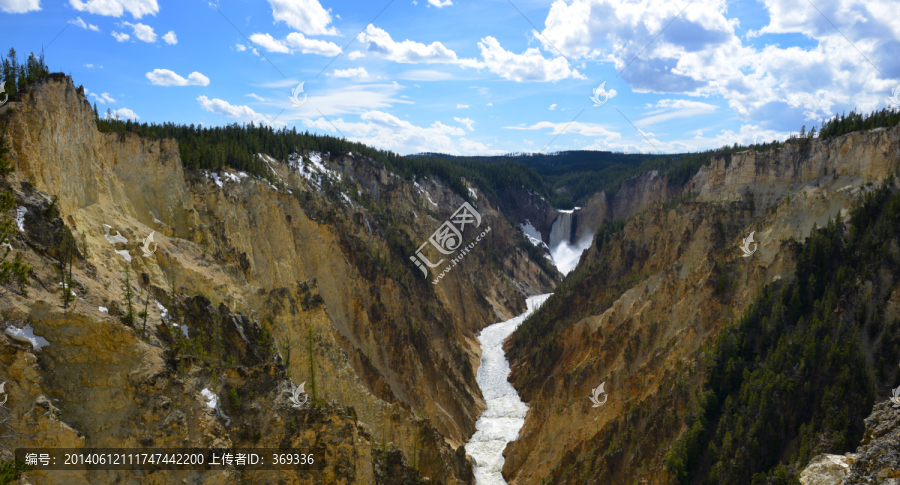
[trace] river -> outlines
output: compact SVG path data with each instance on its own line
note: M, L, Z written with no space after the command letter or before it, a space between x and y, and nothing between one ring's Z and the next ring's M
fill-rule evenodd
M484 328L478 338L482 352L481 363L477 372L476 379L488 406L476 423L476 432L465 446L466 451L475 461L475 476L477 485L507 485L501 473L504 460L502 453L507 444L517 438L528 409L508 380L510 368L502 347L504 340L536 309L551 295L546 294L528 298L526 312L510 320L494 324Z

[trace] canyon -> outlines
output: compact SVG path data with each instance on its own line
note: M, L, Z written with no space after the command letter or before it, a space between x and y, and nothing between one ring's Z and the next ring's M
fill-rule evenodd
M27 292L0 288L0 372L19 445L34 448L284 447L316 449L323 465L320 471L171 471L152 473L108 470L25 473L29 483L176 483L477 483L678 483L665 462L696 413L714 338L747 311L764 288L790 282L798 265L797 246L888 181L900 170L900 127L854 132L830 139L789 139L780 148L715 155L683 184L674 184L663 170L651 170L624 181L616 193L597 192L570 210L557 210L536 194L512 187L503 195L514 207L502 207L469 181L467 199L438 177L401 178L379 162L362 155L299 149L285 161L259 152L269 171L262 177L225 167L207 170L185 168L176 140L99 131L83 89L63 74L50 74L12 98L0 113L15 171L0 182L14 197L18 230L9 245L32 267ZM896 412L878 403L860 448L852 457L814 459L805 475L876 476L887 466L885 433L896 434ZM478 224L459 233L466 254L417 253L466 203L478 213ZM900 291L889 277L877 313L887 320L900 318ZM311 401L294 408L289 397L302 382ZM72 254L70 283L58 270L65 254ZM754 252L745 258L739 246L753 232ZM443 257L453 268L438 280L441 267L426 268ZM22 337L25 328L48 343L40 346ZM601 385L607 399L599 406L589 399Z

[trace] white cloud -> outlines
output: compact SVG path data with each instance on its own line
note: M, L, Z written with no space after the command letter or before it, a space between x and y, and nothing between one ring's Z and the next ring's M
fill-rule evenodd
M287 43L295 49L304 54L316 54L326 56L335 56L341 52L341 48L334 43L320 40L305 38L301 33L293 32L286 36Z
M134 120L138 120L140 117L130 109L124 107L114 110L108 114L104 114L104 118L109 119L115 119L117 118L121 120L129 119Z
M558 48L572 59L596 59L612 62L633 91L722 97L741 118L791 127L805 121L825 118L837 111L856 109L867 111L884 106L886 93L899 81L900 59L894 54L900 50L900 24L897 20L895 0L833 0L817 4L821 14L806 3L789 0L760 0L768 14L769 24L746 34L747 44L736 32L740 25L739 18L727 16L730 3L725 0L695 0L671 26L682 5L662 0L644 0L639 3L610 0L556 0L551 7L540 36L534 35L549 54ZM784 37L766 38L770 34L798 35L810 39L809 47L781 46ZM893 78L884 78L869 60L886 73L895 73ZM847 42L849 38L863 55Z
M314 119L304 119L302 123L308 127L336 134L335 127L348 136L350 140L404 154L428 151L437 151L450 154L498 154L503 152L499 150L492 150L489 145L464 138L465 130L461 128L445 125L438 121L427 127L418 126L383 111L371 110L361 114L359 123L345 121L341 118L331 118L331 123L321 117Z
M88 68L92 68L95 66L92 64L85 64L84 66Z
M0 10L7 13L26 13L32 11L37 11L41 10L40 4L40 0L0 0Z
M551 104L548 109L551 110L555 110L557 106L557 104L553 103L555 104Z
M435 70L425 69L419 70L410 70L396 75L400 79L415 81L435 81L452 79L454 77L449 73Z
M279 41L275 39L268 33L264 34L257 33L250 36L250 40L255 44L266 50L267 52L290 53L290 50L283 41Z
M146 73L146 77L150 80L152 84L162 86L181 86L194 85L205 86L209 85L209 78L198 72L192 72L187 79L168 69L155 69L151 72Z
M246 50L248 48L242 44L236 44L236 48L238 52L242 52Z
M88 96L94 97L96 101L102 104L106 104L108 102L113 103L117 101L109 95L109 94L105 92L98 96L96 93L91 92Z
M464 109L469 108L469 105L463 104L457 104L456 108L460 109Z
M198 96L197 100L201 106L205 110L231 118L267 124L269 124L268 119L263 115L256 112L248 106L240 105L233 105L223 100L216 98L210 100L205 96Z
M488 102L486 106L493 106L493 103Z
M444 63L455 64L465 67L483 67L482 63L474 59L459 59L454 51L447 48L440 42L434 42L428 45L409 40L395 42L387 32L370 24L360 36L360 42L366 44L368 51L393 62L414 64L419 63Z
M369 110L382 110L390 107L397 103L410 105L415 103L396 95L404 87L395 82L379 84L355 84L327 90L321 89L315 89L310 86L306 86L308 92L315 93L309 95L306 103L299 107L291 108L282 115L278 120L290 121L294 120L298 122L303 118L326 116L333 120L335 116L346 114L360 114ZM294 83L283 85L285 96L289 95L292 88L297 84L297 80L284 80ZM276 87L271 82L266 87Z
M269 0L275 21L283 21L288 25L308 35L340 35L334 26L329 27L332 21L329 11L323 8L318 0Z
M488 69L506 79L518 82L530 81L553 82L569 78L586 79L583 75L571 69L564 57L557 57L547 60L537 48L529 48L522 54L515 54L502 48L499 43L494 37L489 36L482 39L478 44L485 64Z
M362 78L368 78L369 75L365 68L361 67L357 68L353 68L342 70L334 70L332 75L337 78L351 78L355 77Z
M265 102L266 100L266 99L253 93L249 93L244 96L251 97L258 100L258 101Z
M666 142L656 139L652 135L648 135L652 142L652 146L636 133L632 141L618 141L614 140L609 142L599 139L595 140L593 144L578 149L608 150L630 152L649 152L659 150L665 153L684 153L730 146L736 143L740 145L748 145L756 143L770 142L774 140L782 141L787 138L788 133L762 128L757 125L744 124L740 127L739 131L723 130L711 137L702 137L702 130L694 130L696 137Z
M94 31L99 31L99 29L96 25L90 24L85 23L84 20L79 17L77 17L72 21L72 25L73 24L84 29L88 29Z
M635 126L646 126L676 118L684 118L712 113L719 108L714 105L697 101L678 99L663 99L656 103L654 107L663 109L652 112L651 116L635 121Z
M250 40L264 49L269 52L286 53L291 53L298 51L304 54L316 54L326 56L335 56L341 52L341 48L334 43L315 39L309 39L305 37L300 33L294 32L287 35L285 40L277 40L267 33L257 33L250 36Z
M86 2L79 0L69 0L70 5L77 11L85 10L92 14L120 17L127 11L135 18L140 18L144 15L155 15L160 11L156 0L95 0Z
M428 0L428 3L438 8L441 8L445 6L449 6L453 5L452 0Z
M547 134L554 135L565 133L571 134L576 133L586 136L603 137L614 140L621 138L621 133L610 131L601 124L580 122L576 121L555 123L547 121L543 121L527 126L506 126L505 129L524 130L534 130L551 129Z
M351 60L354 60L365 57L365 53L361 51L353 51L348 54L348 58Z
M472 120L468 118L464 118L454 117L453 119L459 123L465 125L468 130L472 131L474 130L473 126L475 122Z
M129 34L123 33L119 33L115 31L112 31L111 34L118 42L124 42L129 40L130 38Z
M168 44L172 45L177 44L178 40L176 35L173 31L169 31L162 37L164 41Z
M140 40L144 42L151 43L156 42L157 36L152 27L141 23L133 24L127 22L123 22L119 25L130 26L133 30L133 35Z

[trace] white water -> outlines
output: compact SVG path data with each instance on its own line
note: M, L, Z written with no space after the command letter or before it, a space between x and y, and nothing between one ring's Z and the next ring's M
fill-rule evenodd
M487 408L476 423L476 432L465 446L466 451L475 461L474 471L477 485L507 485L501 474L504 458L502 453L508 442L516 440L523 425L528 408L521 400L513 386L507 380L510 373L510 368L502 347L504 340L535 310L551 295L546 294L528 298L526 312L510 320L494 324L484 329L478 338L482 351L481 363L476 376L476 380L487 403Z

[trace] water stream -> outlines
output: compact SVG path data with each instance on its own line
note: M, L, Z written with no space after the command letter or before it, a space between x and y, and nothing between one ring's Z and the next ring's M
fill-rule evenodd
M476 376L476 380L487 403L487 408L476 423L476 432L465 446L466 451L475 461L475 476L477 485L507 485L501 473L504 460L502 453L508 442L516 440L523 425L528 408L521 400L513 386L507 380L510 373L510 368L502 347L504 340L536 309L551 295L546 294L528 298L526 312L510 320L494 324L484 329L478 338L482 351L481 363Z

